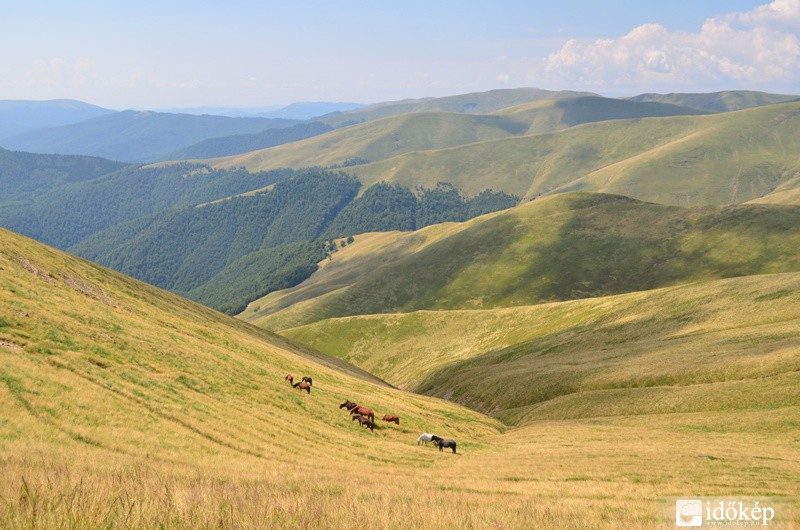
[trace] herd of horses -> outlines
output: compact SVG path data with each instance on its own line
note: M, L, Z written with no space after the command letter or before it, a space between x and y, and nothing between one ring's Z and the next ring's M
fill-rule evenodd
M370 431L374 432L375 420L375 413L370 409L353 402L347 400L339 406L339 409L346 408L351 417L351 421L358 421L362 427L370 429ZM400 423L400 419L398 415L390 414L385 414L382 419L383 421L396 423L398 426Z
M358 421L360 426L374 432L375 422L375 415L374 411L367 407L358 404L349 400L345 400L345 402L339 405L339 409L345 408L351 417L351 421ZM451 448L453 453L456 453L456 442L453 440L447 440L433 434L424 433L417 439L417 444L423 443L426 445L433 443L437 446L441 452L446 448ZM301 390L306 390L309 395L313 382L311 377L306 376L302 377L301 381L294 383L294 379L291 374L287 374L285 378L293 387ZM400 419L398 415L390 414L385 414L381 420L400 425Z

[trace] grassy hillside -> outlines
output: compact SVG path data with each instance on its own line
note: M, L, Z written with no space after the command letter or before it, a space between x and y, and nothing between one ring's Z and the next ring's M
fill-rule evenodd
M597 527L611 523L626 527L658 527L671 516L663 499L687 494L769 497L777 508L775 528L789 528L800 521L793 499L798 495L797 407L747 408L730 411L536 422L503 435L498 422L448 402L391 389L351 366L162 291L0 230L0 404L4 408L0 424L0 522L9 527L255 528L274 527L400 528ZM401 426L381 424L374 434L355 427L337 407L346 397L370 404L377 412L391 411L402 416ZM423 429L454 437L459 442L459 457L414 444ZM282 379L285 372L313 375L314 387L309 395L292 390Z
M547 99L565 99L569 98L595 95L588 92L560 91L552 91L533 88L519 88L515 89L502 89L435 98L427 98L385 102L369 105L356 110L323 117L322 121L336 127L372 121L390 116L418 112L439 111L453 113L478 114L488 114L504 108Z
M793 178L800 167L800 102L773 105L730 113L702 116L683 116L614 121L586 124L550 134L531 135L423 152L413 152L351 169L366 183L386 181L407 186L429 186L438 181L452 182L470 195L490 183L494 189L528 197L574 189L615 193L656 202L681 205L741 203L768 195L783 183Z
M161 156L209 138L246 133L257 133L271 128L284 127L298 123L294 120L255 118L231 118L223 116L176 114L128 110L98 117L73 124L32 131L4 139L2 145L9 149L42 153L70 154L99 156L119 161L136 162L158 160Z
M526 134L550 132L583 124L610 120L706 114L703 111L666 103L625 100L593 96L587 96L557 100L546 100L512 107L500 110L495 114L529 124Z
M628 99L635 101L667 103L712 112L726 112L739 110L800 99L798 95L773 94L764 92L740 90L741 91L724 91L712 93L681 93L659 94L651 93L638 95Z
M285 167L328 166L356 161L360 164L382 160L406 153L439 149L533 133L553 131L584 123L629 118L701 114L701 111L660 103L644 103L591 96L544 100L503 109L495 114L483 115L436 111L407 113L336 130L313 139L209 162L218 167L245 167L252 170Z
M485 140L511 137L524 132L527 126L516 120L499 117L439 112L419 112L390 117L350 127L341 128L311 139L222 159L209 161L214 167L245 167L249 169L262 168L324 166L343 164L355 159L370 161L382 160L403 153L461 145Z
M800 237L794 229L800 222L800 206L755 206L709 207L688 209L645 203L623 197L598 194L572 193L539 199L516 208L480 217L464 223L439 225L408 234L388 234L377 239L357 236L353 245L337 254L321 272L288 292L276 293L252 303L242 317L271 329L284 329L327 318L363 314L403 312L425 309L473 309L518 306L551 301L592 297L650 289L691 281L785 271L800 271Z
M521 307L471 311L423 311L403 314L371 315L331 319L281 332L287 336L347 360L403 388L444 397L510 421L528 423L536 419L577 418L600 416L683 412L794 405L800 397L800 293L800 274L791 273L727 279L610 297Z
M25 132L33 129L71 124L115 112L115 111L76 100L61 99L40 101L34 100L0 100L0 142L4 138Z
M287 127L270 129L257 133L233 135L207 139L197 143L162 156L161 160L201 159L226 156L245 153L298 141L316 136L332 130L331 126L318 122L308 122Z

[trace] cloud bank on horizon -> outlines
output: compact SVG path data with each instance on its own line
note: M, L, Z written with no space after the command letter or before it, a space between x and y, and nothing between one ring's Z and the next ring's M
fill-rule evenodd
M645 24L616 39L599 39L589 42L569 40L558 50L532 65L527 81L546 80L548 84L561 83L586 87L660 89L729 85L734 86L772 85L781 86L797 81L800 76L800 0L776 0L743 13L735 13L707 19L698 33L671 31L659 24Z

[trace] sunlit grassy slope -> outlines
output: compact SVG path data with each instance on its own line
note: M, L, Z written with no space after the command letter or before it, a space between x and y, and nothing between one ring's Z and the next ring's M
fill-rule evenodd
M402 387L442 396L511 421L529 422L536 419L573 418L787 406L800 403L800 273L789 273L712 281L610 297L521 307L471 311L422 311L403 314L357 316L326 320L282 332L287 336L343 358Z
M559 421L542 420L502 435L499 422L444 401L394 390L350 366L187 301L5 231L0 235L0 527L19 528L524 528L657 527L675 517L669 498L688 495L749 495L770 498L779 511L772 528L789 528L800 520L792 502L798 494L797 410L782 408ZM402 416L401 426L380 425L374 434L356 428L336 407L343 397L365 402L378 412L391 411ZM457 438L460 455L446 454L413 443L422 429ZM301 394L281 380L286 372L314 376L313 393Z
M0 326L3 382L20 407L51 426L53 438L65 433L76 441L141 455L146 441L158 441L166 454L177 455L190 444L198 454L214 453L225 446L243 453L280 456L297 453L291 446L306 436L293 428L282 443L270 442L300 414L306 429L319 431L330 444L354 436L345 426L334 406L347 397L372 404L378 410L402 409L414 428L414 416L429 407L443 410L440 420L461 417L460 425L477 433L493 431L493 423L446 403L429 401L393 390L363 371L176 296L7 232L0 231L3 298ZM302 396L283 381L284 374L313 375L316 385L310 396ZM97 411L86 415L71 400L114 402L114 421ZM148 428L116 429L127 424L137 425L141 419L159 426L160 435ZM178 438L186 438L186 443L173 444ZM392 430L381 433L392 438Z
M644 290L691 281L776 272L800 271L800 207L772 205L686 208L645 203L619 196L581 193L567 193L536 200L515 208L460 223L437 225L413 233L356 236L354 244L338 252L323 269L296 287L253 302L241 317L269 329L285 329L327 318L363 314L405 312L423 309L472 309L507 307Z
M723 112L739 110L800 99L798 95L775 94L756 91L738 90L709 93L681 93L659 94L651 93L643 94L629 98L635 101L668 103L713 112Z
M514 106L492 114L468 114L428 110L406 113L339 129L307 140L210 161L215 167L226 168L243 166L251 170L259 170L289 167L325 166L348 163L355 160L373 162L397 156L404 153L439 149L539 132L548 132L586 123L616 119L699 114L703 112L675 105L588 96L560 99L549 99Z
M441 150L414 152L349 169L367 184L384 180L410 186L425 185L445 180L459 186L468 194L475 194L489 185L496 189L527 197L576 189L616 193L654 202L680 205L740 203L766 196L783 183L796 177L800 163L800 102L767 106L735 112L703 116L683 116L591 123L548 134L532 135L478 143Z
M526 124L511 118L488 115L484 116L439 112L426 112L399 115L340 129L307 140L209 161L216 167L245 167L252 170L265 167L291 167L328 166L358 159L369 161L381 160L407 152L456 146L486 140L505 138L524 133L527 128Z
M372 121L390 116L419 112L439 111L444 112L474 114L488 114L509 107L542 100L556 100L595 95L588 92L562 91L552 91L533 88L517 88L515 89L502 89L434 98L426 98L384 102L366 106L356 110L324 117L319 120L334 126Z

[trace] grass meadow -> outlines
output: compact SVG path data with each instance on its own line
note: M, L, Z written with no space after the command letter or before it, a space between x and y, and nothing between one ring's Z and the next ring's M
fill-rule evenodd
M739 408L632 415L595 415L570 419L534 418L514 426L449 401L398 390L354 366L157 289L5 231L0 235L0 528L593 528L670 528L670 505L675 497L723 495L768 498L778 509L773 528L792 528L800 524L796 503L800 465L797 406L743 406ZM345 398L368 405L379 415L396 412L402 418L400 426L380 423L374 433L359 429L338 406ZM433 432L458 441L458 455L415 444L420 432ZM315 377L311 395L294 390L282 379L286 373Z

